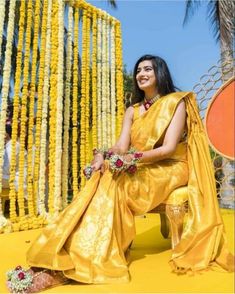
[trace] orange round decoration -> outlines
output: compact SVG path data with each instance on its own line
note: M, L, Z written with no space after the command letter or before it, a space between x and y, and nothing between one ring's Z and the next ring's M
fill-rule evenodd
M219 89L213 97L211 102L207 110L205 118L205 122L207 134L210 142L213 148L220 154L230 159L234 160L235 154L235 147L234 143L235 137L235 111L234 109L235 105L234 101L235 99L234 95L235 83L234 77L233 77Z

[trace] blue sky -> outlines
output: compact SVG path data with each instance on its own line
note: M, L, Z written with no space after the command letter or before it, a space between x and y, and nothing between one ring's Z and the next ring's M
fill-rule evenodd
M193 86L198 83L201 76L207 72L210 67L217 63L220 57L220 49L213 36L213 32L207 19L206 9L207 1L204 1L202 6L196 12L187 25L183 27L183 23L185 8L185 1L181 0L176 1L140 0L116 0L118 8L114 9L103 0L94 1L90 0L88 2L104 10L121 21L123 42L123 58L128 70L132 70L137 59L142 55L148 53L160 56L165 59L169 67L176 85L184 91L188 91L192 90Z

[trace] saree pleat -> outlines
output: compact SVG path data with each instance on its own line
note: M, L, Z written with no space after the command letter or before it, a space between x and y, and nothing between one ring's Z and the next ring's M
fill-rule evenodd
M46 227L32 245L27 254L28 265L63 271L66 277L85 283L104 283L125 282L129 281L129 273L125 253L135 236L135 230L134 215L144 214L166 200L170 193L178 187L188 185L189 197L189 211L187 220L180 243L173 249L170 264L175 272L195 271L205 269L215 264L228 271L232 270L233 265L232 256L227 249L225 234L216 196L214 176L207 143L202 123L198 114L195 98L192 93L176 92L161 98L153 104L149 110L140 116L138 104L134 105L134 116L131 131L131 146L140 151L149 150L161 145L162 141L179 102L184 98L187 112L187 140L179 143L174 154L169 159L150 164L143 164L139 163L137 172L132 175L124 172L117 175L111 173L106 161L104 173L95 172L84 188L75 198L69 206L61 213L56 221Z

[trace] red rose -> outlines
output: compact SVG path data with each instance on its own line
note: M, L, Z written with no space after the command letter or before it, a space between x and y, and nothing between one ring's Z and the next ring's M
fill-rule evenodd
M115 163L115 166L119 168L123 166L123 161L121 159L117 159Z
M22 280L26 277L25 276L24 272L19 272L18 274L18 278L21 280Z
M143 155L143 153L137 153L139 152L135 153L134 154L134 158L136 158L137 159L142 157Z
M106 159L110 159L110 158L114 153L111 151L107 151L106 156L105 155Z
M137 168L136 165L130 165L128 169L127 170L128 172L132 174L136 172Z
M22 268L19 264L15 269L17 271L18 270L22 270Z

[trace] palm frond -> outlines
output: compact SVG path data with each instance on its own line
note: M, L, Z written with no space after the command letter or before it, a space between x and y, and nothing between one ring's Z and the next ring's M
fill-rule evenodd
M108 0L108 2L112 7L116 9L117 7L116 0Z
M211 0L213 1L209 1L207 5L207 13L211 27L213 31L216 41L219 41L220 37L220 16L219 1L217 1Z
M214 36L218 42L221 38L221 40L230 46L232 41L234 38L234 20L235 2L232 0L221 0L217 1L211 0L208 4L208 14L214 32Z
M183 22L183 26L187 24L189 20L195 13L198 8L201 4L201 0L186 0L185 13Z

